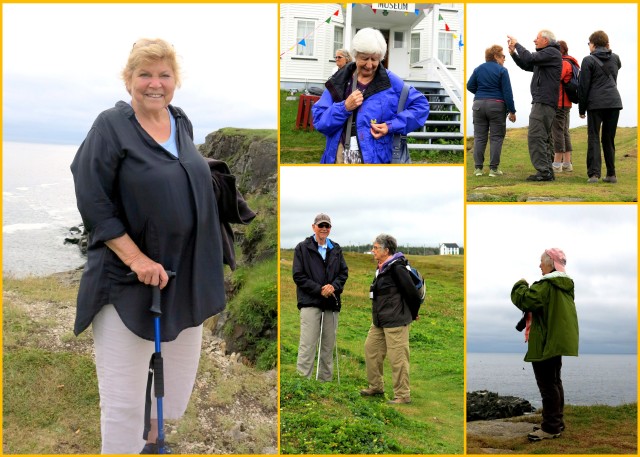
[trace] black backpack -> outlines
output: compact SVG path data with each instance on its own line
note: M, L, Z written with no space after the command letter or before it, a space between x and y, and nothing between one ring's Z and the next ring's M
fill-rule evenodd
M568 98L572 103L579 103L579 77L580 69L578 65L571 59L563 57L563 61L566 61L570 63L572 68L572 74L571 79L567 82L562 81L561 83Z

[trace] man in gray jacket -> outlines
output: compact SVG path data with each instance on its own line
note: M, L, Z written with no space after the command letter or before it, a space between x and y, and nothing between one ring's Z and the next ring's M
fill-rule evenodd
M510 54L518 66L524 70L533 72L531 84L532 106L529 118L528 145L531 162L537 173L528 177L527 181L551 181L555 179L552 168L554 152L552 134L552 125L557 104L562 67L562 56L554 35L550 30L541 30L534 41L536 52L529 52L512 36L508 36L508 46Z

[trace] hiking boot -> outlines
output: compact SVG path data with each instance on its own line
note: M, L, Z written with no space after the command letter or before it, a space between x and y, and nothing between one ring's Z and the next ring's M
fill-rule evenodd
M613 183L617 183L617 179L615 175L611 175L613 176L607 176L601 180L604 182Z
M594 183L598 183L599 177L595 176L592 176L591 178L590 176L587 182L592 184Z
M572 163L563 163L562 167L562 171L565 172L572 172L573 170L573 168Z
M545 174L537 173L526 178L527 181L541 182L544 181L552 181L556 178L551 174Z
M489 176L492 177L503 175L503 172L497 168L493 168L495 169L490 169Z
M363 396L377 396L384 395L384 391L371 388L366 388L368 389L364 389L360 390L360 394Z
M157 443L146 443L143 449L140 453L141 454L159 454L158 450L158 446ZM171 450L165 442L164 449L164 454L172 454Z
M474 175L477 176L481 176L483 175L483 171L482 168L475 168L475 170Z
M406 404L411 403L411 399L409 397L401 398L400 398L397 397L392 400L390 400L386 403L391 404Z
M541 429L535 431L528 434L527 436L530 442L531 441L540 441L546 439L552 439L557 438L561 436L561 433L557 433L553 434L549 433L546 432Z

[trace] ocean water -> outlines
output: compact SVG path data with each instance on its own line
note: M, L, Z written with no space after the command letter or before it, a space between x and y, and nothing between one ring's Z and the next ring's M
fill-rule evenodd
M614 406L627 403L637 403L637 355L599 354L585 354L578 357L563 357L562 377L566 404L587 405L601 404ZM466 374L468 392L479 390L488 390L504 395L513 395L528 400L537 408L542 406L531 363L523 362L524 354L467 353Z
M43 275L73 269L83 264L84 260L76 245L64 245L64 239L70 227L81 223L81 218L76 206L73 179L69 168L78 146L3 142L2 158L3 186L3 219L2 260L3 274L11 274L18 277L29 275Z

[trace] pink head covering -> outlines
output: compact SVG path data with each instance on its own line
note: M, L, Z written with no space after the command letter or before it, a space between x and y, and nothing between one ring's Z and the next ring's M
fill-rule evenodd
M566 257L564 253L561 249L557 248L551 248L544 251L553 261L555 270L561 272L565 272L566 261Z

